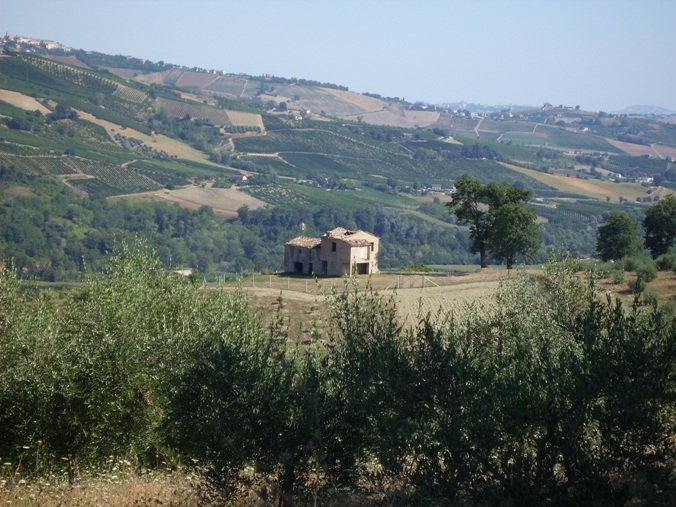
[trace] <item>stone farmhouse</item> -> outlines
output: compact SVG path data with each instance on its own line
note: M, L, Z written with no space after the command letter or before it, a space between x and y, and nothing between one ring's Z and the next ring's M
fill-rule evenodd
M368 274L379 273L378 264L379 238L369 232L358 230L350 230L340 227L326 232L321 238L301 236L294 238L285 244L284 257L284 272L335 276L340 276L354 274Z

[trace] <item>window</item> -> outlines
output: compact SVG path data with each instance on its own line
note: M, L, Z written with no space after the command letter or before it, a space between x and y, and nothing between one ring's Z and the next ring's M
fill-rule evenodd
M337 248L336 242L332 242L332 252L336 252Z

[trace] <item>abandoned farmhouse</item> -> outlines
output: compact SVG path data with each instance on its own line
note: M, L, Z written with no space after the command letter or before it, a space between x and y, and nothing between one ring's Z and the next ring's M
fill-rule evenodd
M369 274L378 273L378 264L379 238L369 232L358 230L354 231L339 227L327 232L320 238L301 236L294 238L285 244L284 257L284 272L311 274L331 276L340 276L352 274Z

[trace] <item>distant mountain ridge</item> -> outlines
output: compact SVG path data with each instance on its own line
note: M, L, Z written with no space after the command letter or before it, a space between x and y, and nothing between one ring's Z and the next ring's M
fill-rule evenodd
M665 108L659 106L649 105L633 105L635 106L630 106L618 111L613 112L616 114L637 115L671 115L676 114L676 111Z

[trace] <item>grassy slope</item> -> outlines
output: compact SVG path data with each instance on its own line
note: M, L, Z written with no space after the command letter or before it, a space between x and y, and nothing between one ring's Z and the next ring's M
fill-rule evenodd
M646 195L643 187L633 184L623 184L552 175L490 160L458 158L454 159L420 159L416 155L420 148L434 151L448 149L449 145L421 131L411 131L422 138L404 137L401 130L391 129L387 132L390 140L384 141L368 132L369 126L361 123L343 125L331 121L294 123L282 116L275 118L275 127L267 130L265 136L250 135L233 139L234 147L260 168L269 165L281 176L305 179L311 172L314 176L349 180L362 190L332 191L300 186L287 186L284 191L252 189L250 193L272 204L292 198L299 202L316 203L353 209L378 204L397 208L433 222L434 218L419 210L416 202L403 196L396 196L365 187L363 183L378 184L391 177L401 184L420 183L424 185L450 183L466 172L482 181L520 182L535 190L553 188L562 192L604 199L608 196L615 200L622 196L632 201ZM91 79L98 77L109 87L108 80L138 91L138 96L126 92L105 108L94 105L94 92L65 77L64 65L49 73L50 66L33 65L20 59L5 58L0 60L0 71L5 71L7 88L23 93L52 99L51 108L60 100L80 110L80 123L87 122L103 127L110 138L119 133L178 158L170 161L153 160L125 150L110 139L108 144L77 138L68 142L80 157L106 164L126 164L163 185L185 184L190 176L201 178L227 178L233 173L220 166L211 164L204 153L189 147L179 140L149 135L142 112L153 104L148 89L117 76L93 73ZM304 102L312 101L313 111L323 106L341 109L341 115L389 113L402 118L415 116L403 110L401 104L338 90L275 83L275 94L289 100L289 109L303 108ZM507 122L484 120L479 131L501 132L551 146L617 152L602 136L603 132L585 134L543 124L548 119L535 112L532 120ZM63 140L17 131L7 131L6 139L16 143L30 145L58 154L64 150ZM542 165L531 148L503 143L487 143L504 158ZM196 111L224 111L195 101L177 99L159 88L157 94L179 105L187 104ZM83 180L79 184L93 192L105 184L105 180ZM122 189L103 188L105 194L128 192L128 184ZM258 122L251 113L242 113L245 123ZM247 93L254 97L255 92L248 82ZM459 138L465 146L476 140ZM448 121L447 115L439 115L439 122ZM478 121L468 121L467 125L479 125ZM78 76L90 72L78 69ZM25 81L26 68L31 79Z

